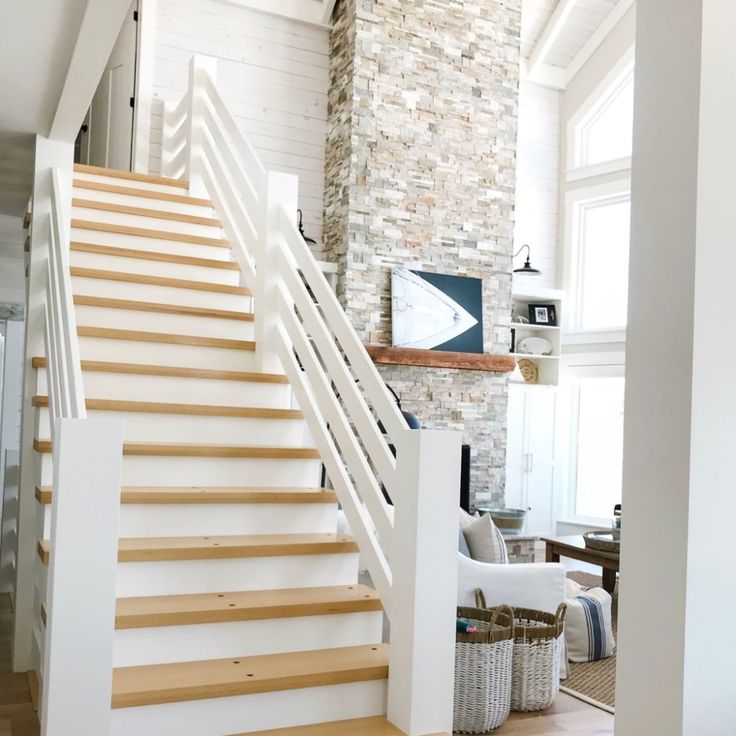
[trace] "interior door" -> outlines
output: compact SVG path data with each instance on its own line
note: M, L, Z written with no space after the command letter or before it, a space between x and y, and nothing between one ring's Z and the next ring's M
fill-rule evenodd
M89 114L89 163L93 165L131 171L133 128L133 108L131 102L134 98L135 86L137 43L137 33L135 16L137 12L138 0L133 0L93 99Z
M549 389L542 387L536 387L527 394L527 460L526 489L527 513L526 530L527 534L547 535L552 533L554 527L553 512L556 410L557 394L556 389Z

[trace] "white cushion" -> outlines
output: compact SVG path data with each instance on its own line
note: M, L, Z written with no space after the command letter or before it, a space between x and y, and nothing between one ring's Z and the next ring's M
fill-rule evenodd
M490 514L486 514L476 519L474 518L463 527L463 532L469 548L471 558L477 561L489 563L504 564L508 563L508 554L504 538L493 522Z
M609 657L614 653L615 643L612 630L611 605L612 601L611 595L602 588L586 588L568 578L566 582L566 596L567 610L565 626L565 635L569 660L575 662L589 662Z

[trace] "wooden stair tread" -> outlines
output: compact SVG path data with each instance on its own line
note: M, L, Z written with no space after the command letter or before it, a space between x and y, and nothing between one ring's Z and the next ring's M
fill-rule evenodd
M129 215L181 222L206 226L221 228L219 219L212 217L206 217L155 209L125 205L97 200L84 199L75 197L72 201L72 207L97 210Z
M245 445L221 445L178 443L123 442L123 455L134 456L198 457L245 458L270 459L320 459L320 454L316 449L301 447ZM52 447L50 440L43 440L35 439L33 448L38 452L45 454L51 453Z
M93 326L78 326L77 332L80 337L93 337L97 338L159 343L196 346L251 351L255 351L255 341L235 340L235 339L153 332Z
M232 736L406 736L405 733L387 721L385 715L365 718L351 719L342 721L316 724L237 734ZM430 736L448 736L448 734L435 734Z
M375 590L363 585L306 588L162 596L119 598L116 605L116 628L120 629L243 621L377 611L382 610L381 602Z
M165 240L173 242L226 248L230 248L229 243L224 239L172 231L147 228L94 221L84 220L73 218L71 222L71 228L76 229L127 235L157 240Z
M338 498L333 490L318 488L257 488L235 487L160 487L130 486L121 488L121 504L313 504L336 503ZM35 490L36 499L43 504L50 504L52 491L51 486L37 486Z
M223 535L217 536L120 538L118 545L118 562L139 562L247 558L306 555L349 554L358 552L358 547L352 537L337 533L307 533L303 534L241 535ZM48 564L50 545L49 540L41 540L38 545L38 554L44 564Z
M194 257L140 249L136 249L100 244L71 241L70 250L76 252L82 252L136 259L162 262L235 271L240 271L240 266L232 261Z
M161 201L168 201L180 204L202 207L213 208L213 204L210 200L186 195L163 192L121 185L74 178L73 183L74 188L84 189L94 191L99 191L127 196L145 198Z
M300 410L292 409L278 409L255 407L248 407L157 402L104 399L96 399L86 398L86 406L87 410L191 415L200 416L213 416L279 420L298 420L303 419L303 414ZM34 396L31 403L36 407L49 407L49 396Z
M248 322L254 321L254 314L250 312L241 312L184 305L103 297L80 294L75 294L73 298L75 305L148 312L174 314L201 317L225 319Z
M125 282L194 290L247 296L251 296L252 292L246 287L228 285L209 282L166 277L89 268L76 266L70 266L70 275L76 277Z
M278 384L288 384L288 377L278 374L232 371L224 370L157 365L101 361L81 360L81 367L83 372L104 372L125 374L188 378L207 380L222 380ZM47 368L46 357L37 356L32 358L32 368Z
M116 668L113 672L112 708L119 708L296 689L365 681L386 679L388 672L388 647L382 644L321 650L177 663Z
M174 187L185 189L189 188L188 180L172 179L160 176L146 174L82 164L74 164L73 172L130 180Z

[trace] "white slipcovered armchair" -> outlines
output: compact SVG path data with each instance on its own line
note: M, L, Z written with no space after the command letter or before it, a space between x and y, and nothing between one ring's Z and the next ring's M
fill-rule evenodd
M475 591L479 588L484 592L488 607L506 604L516 607L529 608L554 613L560 603L565 601L565 569L560 563L491 564L476 561L458 552L458 605L467 606L475 606Z

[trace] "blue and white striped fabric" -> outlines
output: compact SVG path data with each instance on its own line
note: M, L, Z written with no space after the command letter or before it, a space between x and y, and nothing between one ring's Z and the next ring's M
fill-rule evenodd
M566 583L567 615L565 626L565 635L570 662L587 662L606 658L613 654L615 646L612 630L611 615L611 595L601 588L588 589L568 579Z

